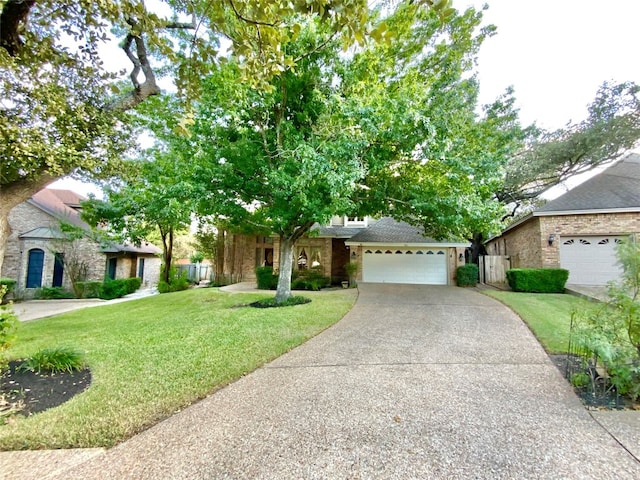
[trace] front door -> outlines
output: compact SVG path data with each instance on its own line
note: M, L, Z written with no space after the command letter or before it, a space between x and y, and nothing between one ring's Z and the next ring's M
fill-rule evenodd
M108 259L107 273L107 277L112 280L116 278L117 262L117 258L113 257Z

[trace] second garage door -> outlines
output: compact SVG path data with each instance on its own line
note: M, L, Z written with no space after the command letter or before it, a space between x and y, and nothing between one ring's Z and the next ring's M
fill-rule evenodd
M607 236L599 237L586 236L582 237L575 237L562 237L560 247L560 259L561 267L569 270L568 284L583 285L605 285L608 281L620 279L621 269L616 263L615 246L620 242L622 237Z
M385 248L378 249L365 249L363 256L363 282L381 283L428 284L447 285L447 257L445 249L433 248L415 248L411 249Z

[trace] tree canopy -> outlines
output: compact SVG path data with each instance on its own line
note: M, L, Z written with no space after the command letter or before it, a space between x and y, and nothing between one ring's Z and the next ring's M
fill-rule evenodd
M191 140L197 175L207 192L200 210L233 219L234 224L252 224L280 236L278 302L289 296L293 242L306 233L315 222L325 222L334 214L389 214L425 226L426 232L438 237L463 235L477 224L490 223L501 206L491 198L502 165L519 131L509 95L487 108L482 119L476 113L478 83L466 76L481 42L493 30L479 28L481 14L472 9L450 16L445 26L434 12L422 11L405 2L386 15L381 12L378 22L393 33L393 41L370 44L348 55L341 54L341 46L321 23L309 21L282 50L299 58L296 68L272 78L272 88L257 90L241 82L241 69L231 61L205 82L203 97L195 113Z

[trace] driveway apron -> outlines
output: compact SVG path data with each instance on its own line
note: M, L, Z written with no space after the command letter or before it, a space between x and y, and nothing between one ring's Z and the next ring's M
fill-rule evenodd
M505 306L474 291L453 287L363 284L355 307L342 321L300 347L137 436L63 474L58 478L215 479L334 479L532 478L640 479L640 464L592 419L523 322Z

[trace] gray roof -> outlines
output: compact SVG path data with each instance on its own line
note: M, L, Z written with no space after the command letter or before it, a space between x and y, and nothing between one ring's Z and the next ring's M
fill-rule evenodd
M50 227L38 227L19 235L19 239L61 239L65 238L63 234L57 229Z
M162 250L154 245L149 243L144 243L139 246L129 244L125 245L119 244L111 244L102 248L101 251L104 253L124 253L145 254L156 255L162 253Z
M384 217L373 225L361 231L350 239L346 244L372 243L389 244L451 244L468 246L467 243L440 241L424 236L421 228L413 226L407 223L397 221L390 217Z
M629 154L619 161L599 174L572 189L561 196L551 201L536 211L535 215L541 214L546 215L562 212L569 212L595 210L640 209L640 154Z

